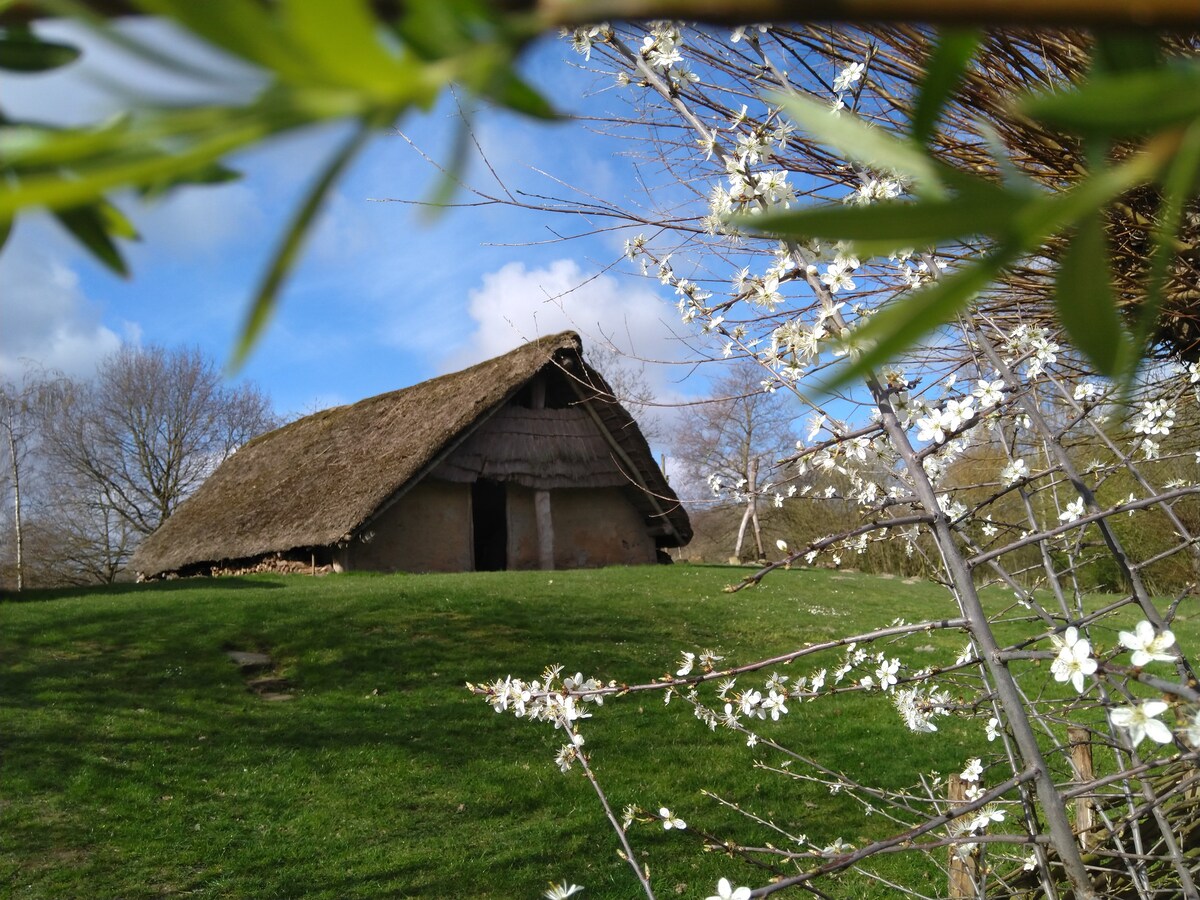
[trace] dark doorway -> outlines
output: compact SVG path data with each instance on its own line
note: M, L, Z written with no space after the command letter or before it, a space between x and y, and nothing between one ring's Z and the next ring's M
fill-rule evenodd
M504 483L485 479L474 481L472 488L472 519L474 538L474 558L476 571L499 571L507 569L507 523L506 490Z

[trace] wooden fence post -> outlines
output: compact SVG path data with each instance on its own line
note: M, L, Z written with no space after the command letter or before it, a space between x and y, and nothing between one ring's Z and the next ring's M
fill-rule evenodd
M951 846L949 850L949 897L953 900L976 897L975 885L977 866L977 860L973 854L969 854L964 857L959 855L957 847ZM949 775L948 796L952 808L962 805L966 800L967 782L962 779L958 773Z
M1094 777L1091 735L1089 729L1077 726L1069 726L1068 734L1072 763L1075 770L1076 781L1082 784L1092 781ZM1094 799L1082 795L1074 801L1076 828L1081 847L1085 850L1090 849L1095 842L1095 836L1092 832L1094 825Z

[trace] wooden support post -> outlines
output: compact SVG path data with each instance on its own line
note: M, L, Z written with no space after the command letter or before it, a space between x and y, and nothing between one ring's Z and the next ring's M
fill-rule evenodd
M1092 781L1094 777L1091 732L1086 728L1072 725L1068 730L1068 734L1071 756L1077 782L1084 784ZM1075 830L1079 837L1080 845L1085 851L1091 849L1095 842L1095 836L1092 832L1095 823L1094 810L1094 799L1082 795L1074 801L1075 819Z
M954 900L961 900L961 898L974 898L976 894L975 886L977 866L977 861L974 855L960 856L958 852L961 848L952 846L949 849L949 862L948 871L949 877L948 896ZM948 796L952 807L961 806L966 800L967 783L957 774L949 775Z
M539 566L541 570L554 570L554 539L550 492L546 490L534 490L535 517L538 546ZM531 408L537 410L545 409L546 391L545 376L538 374L531 383Z
M554 547L554 539L550 492L546 490L536 490L534 494L534 500L539 559L539 567L543 570L553 570L555 566Z

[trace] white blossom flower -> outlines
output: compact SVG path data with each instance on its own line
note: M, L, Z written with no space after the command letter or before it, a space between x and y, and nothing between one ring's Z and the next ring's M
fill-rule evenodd
M922 733L932 733L938 730L933 720L935 715L948 715L949 711L946 707L949 701L947 696L936 690L932 690L927 695L922 687L915 686L901 689L894 692L893 701L907 727L912 731Z
M861 79L866 69L865 64L858 62L854 62L844 67L834 81L832 90L836 93L843 93L849 90L856 83Z
M876 670L875 674L879 681L879 688L887 693L897 682L897 673L900 666L900 659L894 658L889 661L881 662L881 664Z
M773 671L765 683L765 687L770 691L781 693L786 693L786 683L790 680L788 676Z
M955 665L962 665L967 663L976 657L976 649L973 642L969 640L955 660Z
M970 782L977 782L982 774L983 768L980 758L973 758L968 761L966 768L960 773L960 777L963 781Z
M1058 655L1051 665L1051 671L1056 681L1062 683L1070 681L1079 693L1084 692L1084 676L1095 673L1098 663L1090 656L1090 641L1080 637L1077 629L1073 626L1067 628L1062 638L1052 637L1052 641L1059 649Z
M676 672L676 676L681 677L685 677L691 673L695 660L695 654L686 651L681 654L681 663L680 667Z
M723 877L719 879L717 886L717 894L709 896L706 900L748 900L751 896L751 889L743 886L735 888L732 885L727 879Z
M767 24L754 23L750 25L738 26L732 32L730 38L730 43L737 43L745 37L748 30L753 28L765 34L771 26Z
M786 693L781 694L775 690L771 690L766 698L762 699L761 709L765 712L769 713L773 721L778 721L781 715L786 715L788 710L785 704L786 699Z
M1135 433L1150 435L1169 435L1170 431L1174 424L1176 412L1165 399L1158 399L1144 403L1141 414L1130 424Z
M1015 484L1018 481L1028 477L1029 473L1028 466L1024 459L1018 458L1010 462L1002 471L1000 475L1002 482L1007 486Z
M994 716L989 719L985 729L987 740L991 742L997 739L1000 733L1000 720Z
M593 46L593 38L600 37L602 41L607 40L610 28L606 22L597 25L580 27L571 32L571 40L572 48L577 52L585 56L585 59L590 60L590 53ZM566 29L563 29L563 35L567 33Z
M722 655L717 654L714 650L706 648L700 652L698 659L701 664L706 670L710 670L715 667L715 663L724 659Z
M661 807L659 812L664 830L669 830L673 828L679 830L684 830L687 826L685 821L680 818L675 816L667 807Z
M1185 728L1183 732L1189 743L1193 748L1200 747L1200 709L1192 714L1189 724Z
M973 397L969 396L960 401L952 398L946 401L942 409L942 416L946 430L956 431L968 421L974 418Z
M738 134L736 139L738 155L748 164L755 164L769 161L772 154L773 142L769 133L759 127L748 133L744 132Z
M981 831L985 830L993 823L998 823L1004 821L1006 815L1004 810L998 807L992 806L987 806L980 810L977 814L970 822L968 826L968 830L975 831Z
M978 399L981 408L986 409L997 405L1003 401L1003 392L1004 384L1003 380L992 380L980 379L971 394Z
M555 761L563 773L569 771L579 754L578 748L573 739L572 743L563 745L558 752L556 756ZM582 736L578 736L580 740L582 744Z
M672 27L658 27L643 39L641 53L651 67L666 71L682 62L682 53L679 44L681 37L680 32Z
M852 280L853 268L846 262L834 262L828 266L825 273L821 277L821 281L828 286L831 293L837 293L840 289L854 290L857 284Z
M794 189L788 181L788 172L784 170L774 170L758 174L754 193L756 198L764 202L769 206L780 205L786 208L794 201L796 197Z
M749 717L757 717L764 720L766 716L766 712L762 707L762 697L761 692L752 690L742 694L740 701L743 714Z
M902 187L898 181L890 179L867 178L858 188L856 192L847 198L846 202L856 205L865 205L881 200L891 200L901 195Z
M568 883L565 879L561 884L556 885L551 883L549 888L543 895L546 900L563 900L583 891L583 887L573 884L568 885Z
M1169 629L1157 634L1150 621L1142 620L1135 627L1133 632L1122 631L1118 634L1121 645L1133 651L1131 662L1133 666L1141 667L1152 661L1173 661L1176 655L1171 650L1175 643L1175 637Z
M842 855L853 849L853 844L845 841L839 836L832 842L821 850L822 855L829 857L834 857Z
M1113 725L1127 731L1132 744L1135 748L1147 736L1159 744L1169 743L1172 739L1171 730L1156 717L1166 711L1169 704L1160 700L1145 700L1140 705L1119 707L1111 711L1109 716Z
M941 409L932 409L927 416L917 420L918 434L916 438L920 441L933 441L940 444L945 442L947 428Z
M787 553L789 549L788 544L785 540L781 539L776 541L776 545L779 551L783 553Z
M1079 498L1068 503L1067 507L1059 516L1059 520L1065 523L1069 523L1075 521L1080 518L1085 514L1085 506L1083 498Z

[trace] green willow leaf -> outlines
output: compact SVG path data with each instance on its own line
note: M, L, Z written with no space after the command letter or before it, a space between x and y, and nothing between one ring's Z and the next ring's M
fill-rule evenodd
M549 121L561 119L559 114L545 97L517 75L515 71L509 66L497 72L494 85L485 91L486 96L509 109L531 117Z
M741 216L732 221L741 228L801 241L812 238L854 241L860 255L871 255L861 244L869 241L890 250L906 247L923 247L977 236L1006 237L1012 234L1016 217L1030 203L1038 199L993 188L985 194L987 203L978 195L911 202L900 200L880 202L866 206L827 205L813 208L766 213L758 216Z
M909 180L917 193L936 197L945 194L938 166L921 148L908 141L897 138L882 128L872 126L846 110L836 114L827 105L795 94L768 94L768 100L781 106L787 114L819 142L834 148L849 160L866 166L878 172L893 172Z
M122 277L129 277L129 269L113 237L116 231L111 227L115 218L97 205L58 210L53 214L66 230L100 262L112 271ZM127 226L125 237L133 229L124 216L117 213L118 220Z
M170 178L146 184L139 188L139 195L145 199L153 199L161 196L178 187L185 186L206 186L219 185L239 180L243 177L240 172L218 163L210 163L192 172L179 174Z
M231 54L271 72L281 79L293 84L310 85L319 81L305 54L298 52L294 43L286 39L271 6L247 0L137 0L138 5L148 12L174 20L187 30Z
M1110 137L1131 136L1189 122L1200 116L1200 65L1194 63L1172 65L1152 70L1116 75L1096 75L1074 91L1034 95L1021 101L1018 107L1021 113L1055 127L1090 136Z
M932 332L966 309L975 297L988 286L1017 255L1016 249L1002 244L989 255L963 267L932 284L915 291L902 293L855 332L853 338L855 345L864 348L854 361L838 371L833 378L819 386L818 393L829 393L849 383L870 376L878 367L914 346L921 337Z
M333 185L366 145L373 131L374 124L365 120L359 122L351 135L331 158L307 193L303 202L292 219L253 300L234 349L230 364L231 371L239 369L257 341L274 311L281 286L295 264L314 220Z
M1163 197L1153 235L1153 247L1144 303L1138 314L1135 342L1138 349L1145 348L1155 327L1164 299L1164 294L1169 265L1176 252L1176 238L1186 206L1194 198L1196 186L1200 178L1200 120L1190 126L1184 134L1176 154L1169 164L1162 183Z
M16 30L10 30L0 36L0 69L21 72L40 72L49 71L73 63L81 54L78 48L68 44L44 40L29 33Z
M395 85L419 76L416 67L406 65L383 44L381 27L366 0L341 0L337 3L315 3L310 0L283 0L279 5L283 26L291 39L307 55L313 66L320 70L334 83L360 90L369 95L387 99L395 92Z
M481 0L413 0L405 5L403 14L395 25L395 30L405 44L424 59L435 60L477 50L485 50L495 42L511 43L511 35L506 34L504 19L498 15L497 5Z
M1162 61L1160 39L1152 32L1128 31L1130 32L1098 31L1094 37L1092 53L1093 73L1116 74L1152 70L1159 67Z
M947 29L939 32L937 40L927 65L925 76L920 86L913 110L911 128L912 139L919 144L926 144L932 135L947 101L962 81L982 39L982 32L977 29L963 30Z
M160 183L196 172L239 149L305 122L301 114L289 109L252 107L245 109L208 108L197 111L172 112L153 122L139 122L120 134L65 134L60 141L51 136L45 146L26 154L21 163L62 163L72 171L64 174L57 166L46 171L23 172L19 165L6 182L0 182L0 217L30 207L66 208L87 205L114 189ZM173 133L176 146L170 154L158 149L165 135Z
M94 207L101 218L106 231L112 235L128 240L140 240L140 235L133 223L118 207L106 200L100 200Z
M1116 306L1101 215L1096 211L1084 219L1079 225L1059 263L1055 281L1055 304L1059 319L1075 347L1084 353L1100 374L1113 378L1123 375L1131 357L1131 342L1124 329Z

